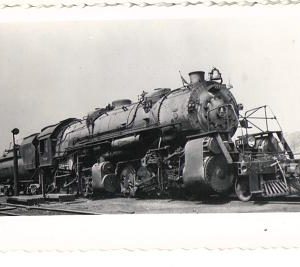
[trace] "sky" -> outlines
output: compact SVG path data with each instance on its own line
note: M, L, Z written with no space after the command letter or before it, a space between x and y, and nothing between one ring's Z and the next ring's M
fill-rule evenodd
M1 126L0 139L0 152L7 148L12 139L11 130L17 126L20 130L19 139L39 131L44 127L70 117L81 118L95 108L105 106L115 99L128 98L135 100L141 92L160 87L175 88L182 86L178 70L187 78L190 71L203 70L207 73L214 66L221 70L225 83L230 82L233 86L232 91L238 102L248 109L261 105L270 105L277 116L285 132L292 132L300 130L300 95L299 91L300 53L300 18L292 17L286 20L274 17L270 18L257 17L252 19L240 17L236 18L213 18L169 20L111 21L99 21L24 23L0 23L0 122Z

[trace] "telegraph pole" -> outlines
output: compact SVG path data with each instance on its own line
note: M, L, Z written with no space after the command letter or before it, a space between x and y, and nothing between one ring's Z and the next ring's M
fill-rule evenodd
M14 195L17 196L18 196L18 160L17 147L15 141L15 135L18 135L19 133L19 129L17 128L15 128L11 131L13 135L13 160L14 165L13 163L14 184Z

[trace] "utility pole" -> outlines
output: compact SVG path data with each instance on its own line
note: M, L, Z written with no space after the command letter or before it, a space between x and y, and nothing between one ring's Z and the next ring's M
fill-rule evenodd
M17 147L15 141L15 135L18 135L19 133L19 129L17 128L15 128L11 131L13 135L13 165L14 183L14 195L17 196L18 196L18 162L18 158Z

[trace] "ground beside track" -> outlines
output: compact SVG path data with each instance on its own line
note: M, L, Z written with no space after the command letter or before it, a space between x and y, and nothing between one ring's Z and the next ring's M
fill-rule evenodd
M75 201L62 203L56 202L51 202L38 205L41 207L73 210L105 214L150 214L173 213L233 213L266 212L300 212L300 198L281 198L269 200L267 199L245 202L237 201L239 200L233 198L229 199L221 198L211 198L204 200L185 200L163 199L140 199L116 197L114 198L106 198L90 199L80 198L75 200ZM20 215L57 215L61 213L37 210L29 211L25 209L17 209L10 212L16 212ZM4 197L0 197L0 208L5 206L6 198Z

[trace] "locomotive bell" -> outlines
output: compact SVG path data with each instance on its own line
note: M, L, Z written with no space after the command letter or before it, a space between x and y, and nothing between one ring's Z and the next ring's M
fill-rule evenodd
M19 133L19 129L18 128L14 128L11 132L14 134L12 135L18 135Z
M196 71L189 73L189 75L191 84L194 84L199 82L203 82L205 79L204 80L205 72L203 71Z

